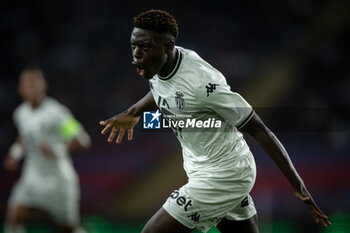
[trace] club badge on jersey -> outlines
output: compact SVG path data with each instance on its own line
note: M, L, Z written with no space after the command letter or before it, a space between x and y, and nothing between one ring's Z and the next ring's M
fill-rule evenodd
M185 102L183 96L184 96L182 92L181 91L177 91L175 94L175 102L178 109L183 109L185 105Z

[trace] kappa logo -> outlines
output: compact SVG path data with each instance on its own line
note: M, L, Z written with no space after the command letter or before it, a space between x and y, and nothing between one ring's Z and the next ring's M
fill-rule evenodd
M207 90L207 98L211 92L212 94L215 89L216 91L216 87L220 85L218 84L207 83L209 84L205 86Z
M241 202L241 207L245 207L249 205L248 196L244 198Z
M143 129L160 129L161 127L161 120L160 118L161 114L158 109L157 111L147 111L143 112Z
M184 96L182 92L181 91L177 91L175 94L175 102L178 109L183 109L185 104L185 102L183 96Z

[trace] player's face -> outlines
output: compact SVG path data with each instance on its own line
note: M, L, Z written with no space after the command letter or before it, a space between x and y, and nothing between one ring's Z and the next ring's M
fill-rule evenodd
M167 61L168 56L165 44L162 39L160 35L156 33L146 29L134 28L131 35L131 46L133 58L133 63L136 67L138 74L146 79L150 79L159 72Z
M41 99L42 100L46 93L46 83L40 71L35 70L27 70L23 72L22 73L19 81L18 90L20 95L24 101L28 101L30 103L34 106L40 104Z

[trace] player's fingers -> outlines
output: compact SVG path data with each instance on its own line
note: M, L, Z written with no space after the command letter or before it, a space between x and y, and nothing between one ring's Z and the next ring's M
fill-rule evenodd
M109 124L113 125L114 121L114 119L112 118L98 122L101 124L99 125L109 125Z
M119 133L116 140L116 143L120 143L121 142L124 135L125 131L124 129L120 129Z
M108 138L108 142L112 142L114 138L115 137L118 130L119 129L113 128L112 129Z
M101 132L102 135L106 134L112 127L112 125L110 124L106 126Z
M314 213L314 215L320 218L325 218L325 219L329 218L313 203L312 203L308 204L308 205L313 213Z
M331 223L329 221L327 216L322 213L318 215L321 217L319 217L321 222L322 222L322 225L325 226L331 225Z
M320 220L320 221L322 225L322 226L326 227L328 224L327 225L327 220L323 219Z
M18 167L18 163L13 159L9 157L7 157L4 162L4 165L5 169L9 170L10 171L15 171Z
M321 212L322 211L316 211L318 212L314 212L313 215L314 221L319 224L320 224L325 227L329 225L330 225L332 224L328 221L328 217Z
M129 141L132 140L133 136L133 129L131 128L132 129L128 129L128 139Z

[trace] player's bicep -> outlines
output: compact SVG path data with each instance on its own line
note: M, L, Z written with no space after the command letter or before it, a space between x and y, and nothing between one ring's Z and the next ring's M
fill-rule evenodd
M69 110L69 109L64 106L59 106L58 108L54 109L52 121L55 129L55 132L59 137L60 138L65 141L70 141L74 139L82 130L82 126L80 123L73 115Z
M72 116L68 117L62 121L58 128L58 132L61 138L65 140L65 141L69 141L76 137L81 132L82 128L81 124Z
M239 128L239 130L250 135L251 136L255 138L257 138L262 135L265 135L269 130L260 117L253 111L252 115L250 118L244 125Z

